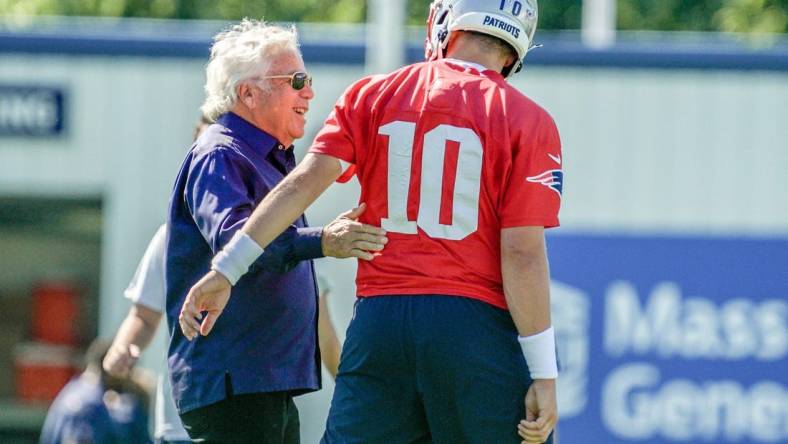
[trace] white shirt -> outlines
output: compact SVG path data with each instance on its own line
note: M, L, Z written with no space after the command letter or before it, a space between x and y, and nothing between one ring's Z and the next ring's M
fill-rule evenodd
M162 225L154 235L137 267L135 274L124 293L125 297L133 302L160 313L164 313L166 304L165 263L165 244L166 234L165 225ZM166 355L162 354L155 362L158 379L155 409L155 438L168 441L191 440L183 427L175 406L167 368Z

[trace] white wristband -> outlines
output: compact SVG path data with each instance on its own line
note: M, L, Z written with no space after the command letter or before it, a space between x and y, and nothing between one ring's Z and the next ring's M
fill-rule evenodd
M264 249L245 233L240 229L235 232L233 237L213 259L210 267L224 276L230 281L231 285L235 285L238 280L246 273L253 262L263 253Z
M552 326L540 333L525 337L517 336L532 379L554 379L558 377L558 372L555 345L555 337L553 328Z

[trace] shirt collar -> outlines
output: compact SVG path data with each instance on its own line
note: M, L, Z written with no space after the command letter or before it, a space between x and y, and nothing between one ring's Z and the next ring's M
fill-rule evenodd
M453 58L445 58L439 60L451 65L455 69L465 70L470 69L477 71L479 75L481 75L499 83L506 80L505 79L502 74L477 63L462 60Z
M254 150L260 153L261 155L266 156L275 148L282 150L292 149L293 145L285 146L279 142L276 138L247 121L233 112L227 112L216 119L216 122L232 131Z
M464 68L470 68L474 69L480 73L489 70L489 69L482 65L474 62L471 62L453 58L447 58L446 61Z

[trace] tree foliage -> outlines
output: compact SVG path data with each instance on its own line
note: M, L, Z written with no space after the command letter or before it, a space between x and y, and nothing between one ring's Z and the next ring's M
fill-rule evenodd
M70 15L93 16L146 17L184 19L208 19L235 20L245 17L263 18L274 21L339 22L363 22L366 16L367 1L363 0L0 0L0 15ZM618 28L625 30L667 30L788 33L788 0L617 0ZM577 29L581 26L582 0L542 0L540 6L540 29ZM407 0L408 24L423 25L431 0Z
M19 14L30 15L42 15L144 17L182 19L203 19L236 20L244 17L261 18L272 21L345 22L362 22L366 18L365 0L0 0L0 14L9 15Z

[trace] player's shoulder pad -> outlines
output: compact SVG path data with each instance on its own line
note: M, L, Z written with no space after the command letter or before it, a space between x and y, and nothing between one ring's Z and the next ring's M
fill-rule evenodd
M524 114L535 120L552 123L553 119L549 112L537 102L529 97L513 86L507 83L506 89L505 100L507 103L507 108L518 111L512 117L517 118L519 113L521 118Z
M347 87L344 93L345 96L351 96L362 95L370 91L374 91L385 79L386 76L382 74L375 74L363 77Z
M362 95L383 90L387 85L398 83L401 79L428 62L421 62L410 64L397 69L389 73L383 74L374 74L363 77L350 85L345 91L345 95Z

